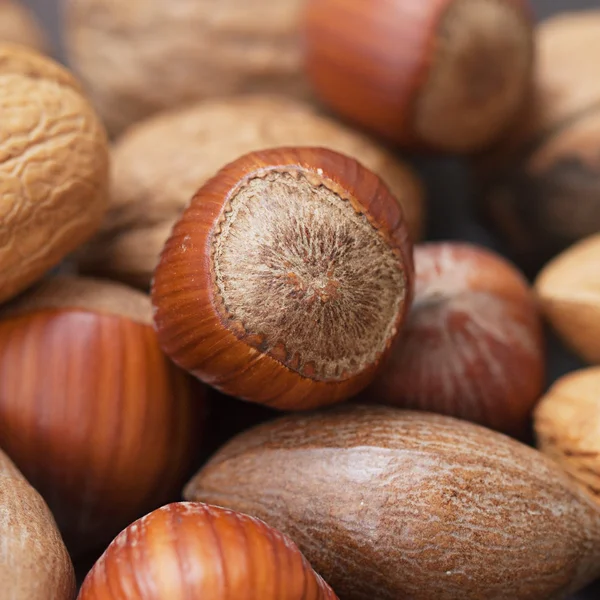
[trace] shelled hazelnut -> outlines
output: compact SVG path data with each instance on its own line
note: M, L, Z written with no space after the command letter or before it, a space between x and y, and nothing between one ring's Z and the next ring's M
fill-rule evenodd
M172 364L161 351L151 324L150 298L140 292L112 283L73 277L56 277L43 282L0 311L0 445L47 501L73 554L101 546L132 520L170 498L185 476L200 431L199 414L203 397L193 398L189 378Z
M113 278L148 290L160 254L173 225L197 189L224 165L249 152L279 146L322 146L351 156L381 177L402 205L411 237L416 241L422 236L424 216L423 190L419 180L410 168L371 140L318 113L310 105L279 96L250 95L234 98L208 101L157 116L133 127L116 142L112 153L113 163L111 197L108 213L99 234L79 255L78 262L83 272Z
M506 242L515 259L529 271L535 272L546 260L578 240L600 231L600 79L597 72L600 59L600 10L560 14L540 24L536 33L538 53L534 94L529 106L502 143L478 159L482 188L480 211L487 221Z
M420 245L415 248L415 266L416 278L415 299L402 334L395 344L388 364L363 396L367 400L405 408L425 410L465 419L523 438L528 433L532 408L542 395L545 382L545 351L541 320L534 293L521 273L502 257L484 248L461 242L441 242Z
M187 0L119 2L112 0L69 0L65 5L65 35L68 59L87 86L95 105L112 135L117 135L133 123L160 111L211 97L220 97L247 92L277 92L301 97L308 95L308 88L302 75L301 58L298 30L302 0Z
M277 148L248 154L224 167L198 191L174 227L154 275L152 293L155 325L162 348L174 362L208 384L230 395L281 409L307 409L344 400L362 390L372 380L402 326L412 300L413 286L412 247L401 207L380 178L348 156L321 148Z
M529 92L534 53L531 12L527 0L308 0L304 22L305 63L308 77L318 97L343 117L386 139L410 148L466 153L480 149L497 140L516 117Z

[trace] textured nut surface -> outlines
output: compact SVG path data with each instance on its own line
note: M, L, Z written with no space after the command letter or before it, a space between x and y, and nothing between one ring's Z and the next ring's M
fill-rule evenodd
M575 480L581 484L600 502L600 367L591 367L565 375L552 386L536 408L534 415L534 421L537 444L540 450L559 463Z
M107 142L103 127L73 77L59 65L35 53L17 46L1 45L0 50L0 109L3 125L0 131L0 262L0 301L7 299L26 288L75 248L88 239L100 224L106 206L109 162Z
M18 0L0 0L0 43L8 42L12 43L21 44L34 48L40 51L48 51L48 41L45 34L38 23L33 13Z
M541 321L533 292L522 274L504 258L486 249L465 243L442 242L423 244L415 248L416 289L414 301L402 334L395 346L389 363L365 395L367 399L405 408L427 410L469 420L520 437L527 433L532 408L544 389L544 348Z
M170 232L171 227L198 188L224 165L251 151L280 146L323 146L351 156L379 175L388 185L401 204L413 239L420 238L423 224L423 192L420 184L410 169L371 140L319 114L308 105L282 97L255 95L216 101L208 101L186 109L160 115L134 127L119 140L113 150L113 169L109 210L99 235L82 254L81 265L87 271L106 275L147 287L160 252Z
M600 233L579 242L551 261L540 273L535 283L535 287L543 312L553 327L567 345L588 362L596 364L600 361Z
M68 0L66 4L66 38L70 61L86 83L96 105L111 133L116 134L128 125L162 109L213 96L221 96L243 92L263 91L305 94L305 86L301 73L301 57L297 34L299 12L302 6L302 0L139 0L124 2L117 0Z
M72 564L51 512L37 491L29 484L4 452L0 451L0 590L2 600L73 600L75 593L75 577Z
M437 415L414 413L383 407L346 407L309 415L294 415L263 425L238 436L224 446L184 489L185 498L228 507L259 518L291 537L314 567L344 600L397 600L402 597L417 600L546 600L563 598L597 577L600 569L600 512L588 496L579 490L558 466L542 454L507 437L469 423Z

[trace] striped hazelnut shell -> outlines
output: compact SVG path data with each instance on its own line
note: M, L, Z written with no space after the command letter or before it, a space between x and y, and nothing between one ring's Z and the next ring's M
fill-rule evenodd
M283 409L305 409L338 402L356 394L370 382L399 332L412 299L413 279L412 247L401 207L380 179L352 158L321 148L279 148L251 153L226 166L199 190L173 229L154 275L152 295L156 328L161 346L174 362L208 384L229 395Z
M58 277L49 279L4 308L0 314L0 445L51 507L71 554L77 554L103 545L132 520L170 499L187 475L198 429L196 414L203 398L193 398L190 378L174 366L161 351L151 324L151 306L148 296L119 284L73 277Z
M260 520L222 508L198 503L181 502L164 506L133 523L114 540L85 579L78 600L187 600L193 598L212 600L244 599L277 600L337 600L337 596L312 568L292 541Z

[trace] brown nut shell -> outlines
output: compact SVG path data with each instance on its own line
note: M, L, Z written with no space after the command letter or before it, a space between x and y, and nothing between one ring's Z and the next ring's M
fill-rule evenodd
M152 292L155 322L161 346L175 362L205 382L230 395L284 409L303 409L341 401L361 391L370 381L399 332L412 299L413 281L412 247L401 208L380 179L351 158L320 148L280 148L248 154L228 165L200 189L174 228L155 273Z
M537 277L535 287L542 310L552 326L567 346L588 362L596 364L600 363L600 233L577 243L547 264Z
M53 515L38 492L29 484L4 452L0 451L0 504L1 508L0 529L0 587L2 598L13 600L73 600L75 593L75 576L72 563L57 527Z
M42 52L47 52L49 48L49 43L45 33L38 22L33 12L19 0L0 0L0 43L11 43L24 45Z
M171 228L195 192L224 165L249 152L280 146L303 146L326 147L354 158L381 177L402 205L412 240L418 240L422 236L424 221L424 191L419 180L410 168L369 138L346 127L319 113L309 105L281 96L250 95L233 98L207 101L191 107L158 115L133 127L117 141L112 151L113 165L110 203L108 211L98 236L80 253L79 263L84 272L117 279L147 289L161 251L170 233Z
M537 451L503 435L464 421L437 415L404 411L386 407L347 406L308 415L296 414L245 432L225 445L185 488L184 498L223 506L261 518L293 539L314 567L345 600L397 600L405 597L417 600L479 600L483 598L543 600L564 598L595 579L600 571L600 511L555 463Z
M342 116L387 139L405 146L456 152L469 152L485 146L499 137L521 109L529 90L534 54L531 16L528 3L523 0L396 0L308 0L305 23L306 69L316 94Z
M383 371L365 393L365 399L409 409L425 410L465 419L523 438L528 431L532 408L543 392L545 381L545 353L541 319L533 292L522 274L502 257L484 248L457 242L439 242L415 246L415 298L402 334L394 346L391 357Z
M533 97L527 109L501 143L478 161L483 190L479 208L492 227L506 240L516 259L529 270L534 271L553 256L573 243L600 230L600 82L597 76L597 66L600 59L600 9L558 15L539 24L536 35L538 56Z
M171 364L161 351L151 324L150 298L140 292L112 283L68 277L58 277L44 282L5 308L0 315L0 444L50 505L71 552L76 553L98 547L135 518L168 500L185 476L199 429L196 412L201 400L193 398L189 378Z
M198 503L179 502L165 506L143 517L124 530L110 545L84 581L78 600L190 600L194 598L209 600L239 600L253 598L263 600L337 600L337 596L311 567L292 541L260 520L222 508Z
M117 135L130 125L160 111L212 97L222 97L241 93L272 92L307 97L308 89L302 73L298 29L302 0L210 0L138 0L124 3L111 0L69 0L65 7L65 34L68 59L85 83L98 110L112 135Z
M569 373L554 383L535 409L534 420L536 439L539 449L555 461L600 503L600 367L592 367Z
M0 135L0 193L2 200L0 221L0 303L24 290L91 236L100 225L106 207L109 163L107 140L103 127L71 74L52 61L20 46L0 45L0 109L3 125Z

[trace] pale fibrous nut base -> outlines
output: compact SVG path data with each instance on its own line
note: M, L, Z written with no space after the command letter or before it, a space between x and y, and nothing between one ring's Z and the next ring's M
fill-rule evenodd
M438 26L437 43L439 47L427 80L415 103L414 124L415 133L428 144L454 150L467 150L482 146L498 136L509 120L516 115L524 100L530 80L533 51L530 26L523 14L504 0L453 0Z
M224 210L218 233L214 237L212 258L217 288L223 301L226 317L243 325L243 338L249 338L257 348L303 375L325 380L347 378L360 372L377 361L395 335L397 314L405 295L405 281L395 253L365 216L355 210L349 202L327 187L327 183L300 171L270 171L262 176L252 178L235 191Z

